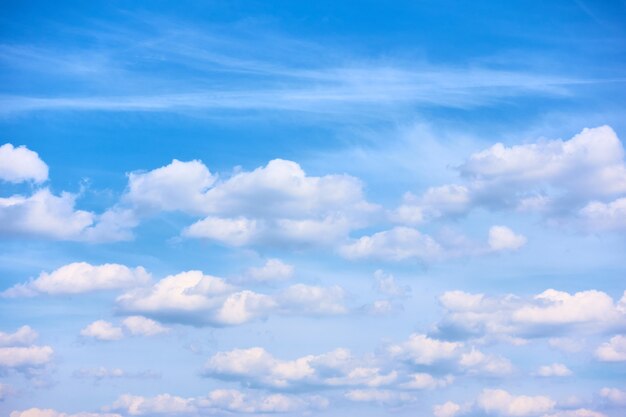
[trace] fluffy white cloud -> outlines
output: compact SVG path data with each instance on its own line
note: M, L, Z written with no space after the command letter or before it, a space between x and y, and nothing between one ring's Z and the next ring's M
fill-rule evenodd
M626 361L626 336L622 335L616 335L609 340L598 347L595 352L595 355L599 360L607 362L621 362Z
M45 365L50 362L54 351L50 346L34 346L22 347L4 347L0 348L0 368L25 368L40 367Z
M529 299L524 299L511 295L500 297L489 297L482 294L470 294L459 291L446 292L440 297L440 301L445 310L444 318L438 325L440 332L452 337L532 337L553 335L576 330L578 335L595 333L624 325L626 321L624 298L616 303L608 294L595 290L583 291L572 294L565 292L549 289Z
M394 357L406 360L419 365L430 365L441 360L452 359L458 355L463 346L462 343L437 340L422 334L412 334L407 341L400 344L395 344L388 347L389 353Z
M396 382L399 376L397 371L383 371L380 367L372 366L367 362L353 357L349 351L344 349L339 349L320 355L309 355L291 360L281 360L274 357L262 348L257 347L248 349L237 349L230 351L217 353L208 360L204 368L204 375L211 377L228 380L235 378L245 381L253 386L287 389L304 386L349 387L375 387L388 386ZM427 382L436 385L439 381L433 380ZM416 389L427 388L427 384Z
M598 201L591 202L581 209L579 213L584 224L592 231L622 231L626 230L626 198L619 198L615 200L605 203Z
M611 388L605 387L600 390L600 396L605 399L610 403L616 405L622 406L626 406L626 390L621 390L617 388Z
M122 339L124 335L121 327L116 327L111 323L103 320L99 320L90 324L84 328L80 331L80 335L87 338L92 338L103 341L110 341Z
M277 394L265 395L249 395L237 390L220 389L209 392L206 396L186 398L167 394L163 394L152 397L135 396L126 394L121 396L108 409L118 410L132 416L137 416L161 414L170 415L187 415L192 416L231 413L261 414L270 413L304 412L322 409L328 406L328 401L322 397L316 396L301 396Z
M502 376L507 375L513 372L513 366L509 360L500 356L487 355L480 351L473 348L471 350L462 354L459 360L459 365L470 374L485 374L497 376Z
M476 406L487 413L504 416L513 416L517 417L526 416L534 416L549 412L554 408L557 402L546 396L515 396L502 389L484 389L476 400Z
M174 160L169 165L146 172L134 172L129 174L128 185L128 190L124 198L133 205L141 209L164 211L173 211L177 210L194 213L202 213L206 212L207 199L206 192L214 183L216 179L202 162L197 160L186 162Z
M93 413L89 412L69 413L60 412L52 409L47 409L32 408L22 411L14 411L10 413L10 417L123 417L119 414L115 413Z
M516 250L525 245L527 240L524 236L514 233L510 228L503 226L492 226L489 231L488 244L493 251L497 251Z
M48 177L48 166L41 160L36 152L30 150L24 146L14 147L12 144L8 143L0 146L0 180L14 183L18 183L26 181L32 181L36 183L40 183L46 181Z
M582 224L591 230L623 230L624 196L626 192L626 168L623 145L610 127L603 126L584 130L569 140L546 140L508 147L500 143L469 156L459 168L464 184L452 184L428 188L420 197L407 193L402 204L392 213L392 219L402 224L413 225L442 217L462 215L477 207L539 212L546 216L559 219L582 217Z
M210 239L229 245L238 246L261 243L329 244L345 237L350 230L363 224L368 217L379 209L364 199L361 182L356 178L346 175L308 176L296 162L277 159L250 172L240 171L225 180L218 181L200 161L184 162L174 161L169 165L148 172L130 174L128 190L123 201L139 210L144 209L166 211L179 210L191 214L208 216L183 230L183 236Z
M127 331L132 335L137 336L152 336L168 332L170 330L157 322L153 320L140 316L131 316L126 318L122 322L122 324Z
M150 276L143 267L129 268L123 265L115 264L92 265L84 262L79 262L65 265L49 273L43 272L36 278L24 284L18 284L2 293L6 297L31 296L40 293L53 295L66 294L76 294L101 290L108 290L133 287L143 285L150 281Z
M454 402L449 401L439 405L435 405L433 408L433 413L435 417L453 417L460 413L462 409L460 405Z
M38 333L29 326L26 325L21 327L13 333L0 332L0 347L11 346L25 346L30 345L34 343L38 337Z
M0 197L0 235L18 235L43 237L64 240L84 240L82 233L94 223L96 217L93 213L81 210L74 210L76 196L69 193L63 193L59 196L54 195L45 187L37 191L30 196L14 195L10 197Z
M376 270L374 273L374 277L375 283L374 287L376 291L382 294L386 295L390 297L403 297L411 292L411 287L407 285L399 285L393 275L387 274L381 270Z
M549 365L540 366L535 373L537 376L546 377L564 377L573 375L572 371L563 364L558 363L554 363Z
M54 351L50 346L39 346L33 344L38 337L37 333L28 326L23 326L13 333L0 332L0 371L10 369L25 373L27 376L36 370L45 367L52 359Z
M396 227L387 231L378 232L370 236L364 236L351 243L340 248L340 254L349 259L371 258L385 260L398 261L412 258L422 260L431 260L441 256L443 250L439 244L429 236L421 233L416 229L405 227Z
M449 385L454 381L454 377L450 375L438 379L427 373L416 373L408 375L408 381L400 385L401 388L408 389L415 389L419 390L426 389L432 389L436 388L445 387Z
M245 277L256 282L270 282L287 280L293 277L294 271L294 266L285 263L278 259L268 259L264 265L259 267L252 267L247 269L246 272Z
M313 315L342 314L348 311L342 303L344 292L340 287L335 286L327 288L297 284L289 287L274 295L261 294L248 290L243 290L226 283L223 279L203 274L199 271L189 271L164 278L151 287L132 290L118 297L117 302L121 309L125 312L147 316L162 321L166 321L218 326L237 325L259 318L265 317L272 313L289 315L298 314Z

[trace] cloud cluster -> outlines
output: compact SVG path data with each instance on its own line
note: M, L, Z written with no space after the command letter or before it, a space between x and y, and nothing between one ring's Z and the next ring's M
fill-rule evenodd
M86 338L90 338L102 341L108 341L121 340L125 335L136 336L153 336L166 333L170 330L155 321L141 316L129 316L123 320L121 326L116 326L109 322L102 320L98 320L88 325L80 331L80 335Z
M443 318L437 326L440 334L452 339L490 337L514 340L518 338L543 337L565 335L575 331L577 335L590 334L618 329L626 324L626 294L616 302L606 293L595 290L581 291L573 294L553 289L549 289L528 299L511 295L493 297L482 294L472 294L459 291L446 292L440 298L440 303L445 310Z
M0 146L0 180L15 183L19 183L29 181L36 183L42 183L48 179L48 167L39 157L37 153L23 146L14 147L12 144L8 143Z
M551 219L560 221L568 219L578 223L579 227L600 231L623 229L624 197L626 193L626 168L623 145L613 130L608 125L595 128L587 128L568 140L546 140L508 147L499 142L485 150L472 154L458 168L463 184L451 184L429 188L421 195L405 194L403 203L392 213L392 219L402 224L413 225L442 218L463 215L478 207L494 210L503 209L539 213Z
M0 371L12 370L29 375L35 374L51 362L54 351L50 346L42 346L34 344L39 335L28 326L23 326L13 333L0 332Z
M117 305L123 313L138 314L166 322L173 322L197 325L228 326L242 324L255 319L264 318L271 314L286 314L327 315L344 314L349 310L343 305L344 291L339 287L320 287L298 284L286 288L275 294L267 295L236 287L217 277L206 275L199 271L187 271L164 278L153 285L128 291L117 298Z
M43 272L36 278L24 284L18 284L2 292L1 295L5 297L33 296L39 294L57 295L68 294L78 294L96 291L120 289L145 285L150 281L150 276L143 267L130 268L119 264L92 265L84 262L78 262L65 265L49 273Z

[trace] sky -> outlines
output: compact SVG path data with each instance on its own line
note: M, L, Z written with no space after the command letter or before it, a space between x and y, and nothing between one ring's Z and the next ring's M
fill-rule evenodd
M623 0L490 1L313 1L5 1L0 14L0 414L12 417L249 416L618 417L626 414L626 4Z

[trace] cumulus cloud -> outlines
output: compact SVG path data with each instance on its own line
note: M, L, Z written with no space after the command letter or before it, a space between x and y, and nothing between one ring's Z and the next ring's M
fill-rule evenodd
M272 282L288 280L294 276L294 267L278 259L268 259L264 265L259 267L253 267L246 269L245 278L255 282Z
M626 198L623 197L609 202L594 201L589 203L580 210L579 214L584 224L590 231L622 231L626 230Z
M535 373L535 375L543 377L565 377L573 375L572 371L563 364L558 363L554 363L549 365L540 366Z
M600 390L599 395L611 404L621 406L626 406L626 390L622 390L615 388L604 387Z
M435 417L453 417L460 413L462 409L460 405L452 401L448 401L448 402L438 405L433 406L433 413Z
M229 326L242 324L255 319L264 318L273 313L291 315L295 314L314 315L342 314L348 311L342 303L344 292L340 287L320 287L297 284L284 289L273 295L262 294L247 290L243 290L227 283L221 278L205 275L199 271L188 271L164 278L152 286L129 291L116 299L121 310L127 313L147 316L160 321L184 323L198 325Z
M35 370L40 369L44 367L51 362L54 352L50 346L40 346L34 344L38 336L37 333L28 326L23 326L13 333L0 332L0 370L13 370L27 374L27 375L35 373Z
M3 292L1 296L8 297L31 296L38 294L60 295L65 294L76 294L96 291L126 288L144 285L150 281L150 276L143 267L131 268L118 264L93 265L83 262L78 262L65 265L49 273L43 272L36 278L24 284L18 284Z
M443 250L439 244L431 237L422 233L415 229L406 227L396 227L387 231L378 232L370 236L364 236L349 244L342 246L339 251L341 255L349 259L357 259L366 258L382 260L399 261L409 259L416 259L426 261L436 259L442 255Z
M328 406L328 402L325 398L317 396L300 396L279 394L263 395L253 395L234 390L219 389L211 391L205 396L185 398L168 394L163 394L152 397L144 397L125 394L121 396L107 409L120 411L131 416L138 416L160 414L169 414L194 416L203 415L211 415L227 413L261 414L270 413L293 413L324 409Z
M397 344L390 345L388 348L389 353L394 357L407 360L418 365L430 365L438 361L455 358L459 353L463 347L463 343L443 341L431 338L422 334L412 334L407 341Z
M141 316L130 316L123 320L121 326L117 326L109 322L102 320L95 321L81 330L80 335L86 338L90 338L102 341L110 341L119 340L127 335L134 336L153 336L166 333L170 330L155 321Z
M345 237L351 229L361 227L378 208L364 200L363 186L359 180L347 175L308 176L296 162L277 159L252 171L239 171L222 181L211 174L206 166L199 161L182 162L175 160L169 165L146 172L137 172L129 174L129 186L122 202L140 211L178 211L207 217L194 223L182 232L185 237L210 239L231 246L243 246L261 243L278 244L330 244Z
M116 327L111 323L103 320L99 320L90 324L84 328L80 331L80 335L86 338L91 338L96 339L102 341L111 341L118 340L122 339L124 335L121 327Z
M41 160L36 152L30 150L24 146L14 147L12 144L8 143L0 146L0 180L15 183L19 183L27 181L31 181L35 183L40 183L48 180L48 166Z
M488 243L490 248L494 251L499 251L516 250L525 245L527 240L524 236L514 233L510 228L503 226L492 226L489 231Z
M34 343L38 337L38 333L29 326L26 325L21 327L13 333L0 332L0 347L13 346L26 346L30 345Z
M606 362L622 362L626 361L626 336L622 335L617 335L613 337L608 341L602 344L595 350L595 356L600 360Z
M622 326L626 321L623 297L618 303L604 292L593 290L583 291L572 294L566 292L549 289L529 299L525 299L512 295L497 297L490 297L483 294L470 294L459 291L446 292L439 299L446 312L438 325L440 333L452 338L485 337L508 338L553 336L576 331L578 336L582 334L591 334Z
M623 198L626 193L626 165L624 161L624 148L614 131L608 125L585 130L568 140L545 140L519 145L509 146L499 143L471 155L458 168L463 183L428 188L422 195L406 194L403 202L392 214L392 219L401 224L413 225L440 218L463 215L478 207L494 210L506 209L529 212L538 212L551 219L578 221L578 217L582 218L581 226L591 230L623 230L624 205Z
M527 416L534 416L549 412L554 408L556 402L549 397L545 396L529 396L521 395L519 396L513 395L506 391L501 389L484 389L478 397L476 401L477 407L487 413L495 415L520 417Z

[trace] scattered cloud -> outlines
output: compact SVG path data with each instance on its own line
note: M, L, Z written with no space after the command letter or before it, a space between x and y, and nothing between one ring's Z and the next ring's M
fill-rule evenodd
M14 147L12 144L8 143L0 146L0 180L15 183L19 183L27 181L31 181L35 183L42 183L48 179L48 166L39 157L37 153L23 146Z
M598 347L595 351L595 355L600 361L607 362L622 362L626 361L626 336L622 335L616 335L609 340Z

